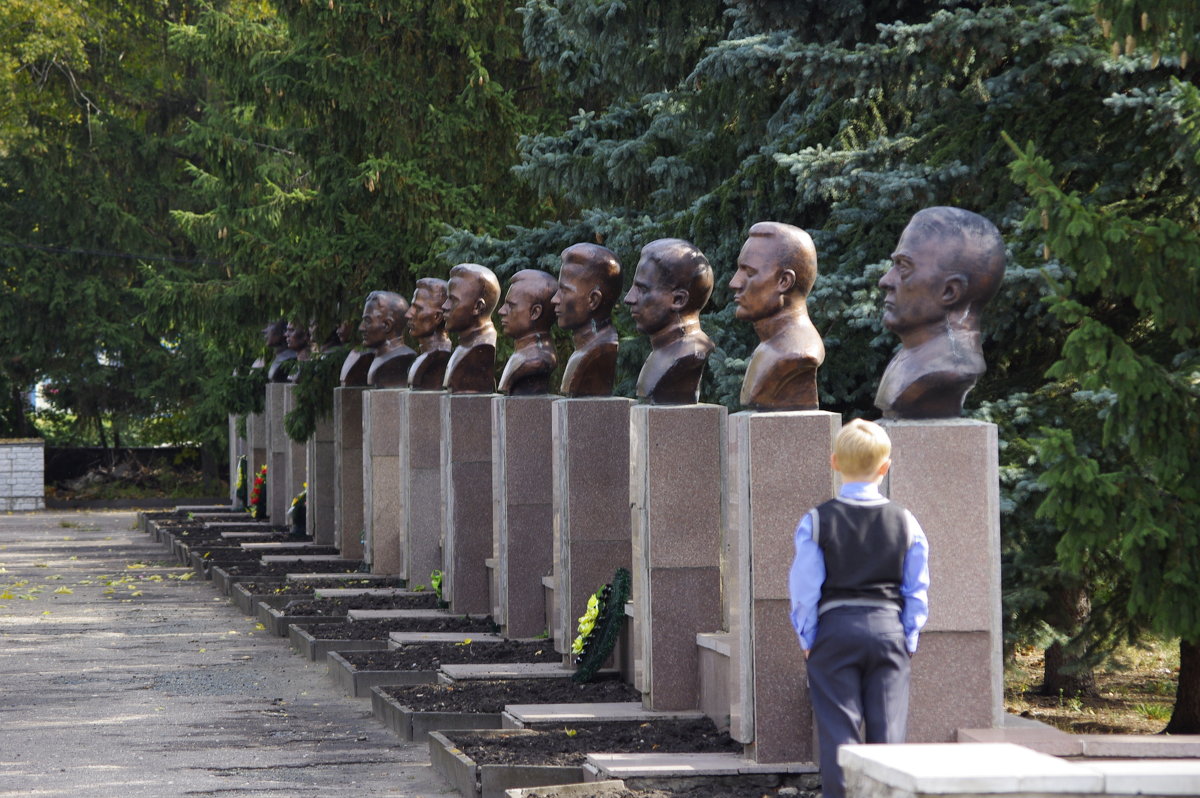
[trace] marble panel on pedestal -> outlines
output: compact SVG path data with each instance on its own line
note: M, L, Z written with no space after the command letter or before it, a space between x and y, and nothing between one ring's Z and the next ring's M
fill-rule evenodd
M283 525L287 523L285 516L293 496L287 492L290 487L287 471L287 451L290 441L284 429L285 401L285 393L288 386L282 383L268 383L267 388L266 412L268 459L267 500L268 516L272 525Z
M360 387L341 387L334 390L335 482L335 542L343 558L358 559L362 557L363 516L362 413L362 394L365 389Z
M307 533L316 544L330 546L335 544L336 460L334 426L332 415L317 419L314 433L306 445L306 469L308 485L306 520Z
M632 400L616 397L562 399L553 403L552 413L554 433L554 587L558 628L551 630L557 652L567 655L575 635L576 621L585 611L588 598L602 585L611 581L617 568L630 568L632 555L629 501L629 419Z
M640 682L645 707L655 710L693 709L700 706L698 634L719 631L722 622L720 559L724 481L725 407L698 404L677 406L636 405L632 408L630 423L630 483L633 592L641 676Z
M439 391L418 391L412 390L400 396L400 444L403 535L401 541L405 549L401 574L407 580L410 587L429 586L432 572L443 568L442 555L443 496L442 491L442 411L441 404L444 393Z
M1001 616L998 442L996 425L964 419L882 422L892 441L892 466L883 488L888 497L908 508L921 524L930 542L930 618L914 657L908 738L910 742L953 742L957 728L986 728L999 725L1003 717L1002 623Z
M728 531L725 576L729 597L729 621L731 636L730 735L746 745L747 755L759 762L815 761L816 747L803 658L789 620L788 572L793 555L795 526L806 511L834 495L834 477L830 464L833 442L841 423L838 415L822 411L793 411L785 412L739 412L728 419L726 527Z
M443 561L444 567L443 594L453 613L490 614L492 607L489 576L486 562L492 554L493 519L492 484L492 394L447 394L442 396L442 489L445 509Z
M493 616L508 638L534 637L546 630L545 593L541 578L551 574L553 566L553 457L552 406L557 396L493 397L492 496L493 500L492 581Z
M400 397L407 389L396 388L388 389L374 388L363 392L363 486L364 558L373 573L394 575L401 572L403 555L401 542L402 516L400 481Z

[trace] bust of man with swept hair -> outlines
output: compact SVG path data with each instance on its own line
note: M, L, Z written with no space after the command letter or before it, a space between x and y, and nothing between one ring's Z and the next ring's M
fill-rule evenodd
M288 378L288 369L284 368L283 364L296 358L298 352L288 347L286 337L287 321L282 319L270 323L263 328L264 343L275 351L272 361L267 365L267 378L269 382L286 382ZM259 367L260 363L256 361L252 368Z
M700 328L699 314L710 298L714 287L713 271L705 256L691 243L678 239L659 239L643 247L631 288L624 298L638 331L649 336L652 350L640 373L637 388L638 399L653 404L688 404L697 402L704 364L715 345Z
M621 266L615 254L605 247L590 243L578 243L562 251L557 290L552 299L558 325L572 333L574 349L565 366L560 390L566 397L611 396L615 379L618 338L610 317L621 292Z
M916 213L901 235L891 259L893 265L878 282L885 293L883 325L900 337L902 347L884 371L874 403L887 418L912 419L958 417L961 413L965 396L986 369L981 346L980 320L983 307L996 294L1005 270L1005 247L995 224L978 214L955 207L931 207Z
M408 376L409 387L414 390L442 390L446 366L449 360L451 348L449 339L445 331L445 321L442 307L447 298L447 281L435 278L421 278L416 284L412 303L406 315L409 331L418 344L419 353L411 365Z
M367 384L374 388L397 388L406 386L409 367L416 356L415 352L404 343L403 336L406 326L405 316L408 310L408 303L401 295L388 291L373 291L366 299L359 329L365 347L374 350L374 358L367 373Z
M759 222L750 228L749 237L741 249L736 270L729 283L735 305L737 318L752 322L760 341L752 355L743 381L740 400L743 406L759 410L816 410L818 406L816 374L825 354L822 340L808 314L806 302L817 275L817 262L814 244L807 232L795 226L774 222Z
M495 391L495 347L497 335L491 317L498 303L500 290L499 282L491 270L479 264L464 263L454 266L450 271L447 298L442 307L446 331L458 334L458 344L452 352L445 372L444 387L452 393L490 393Z
M514 352L505 365L498 386L499 392L511 395L532 395L549 393L551 375L557 365L557 354L551 340L551 329L556 318L551 300L559 287L554 277L540 270L527 269L517 272L511 279L506 297L498 312L503 332L514 340Z

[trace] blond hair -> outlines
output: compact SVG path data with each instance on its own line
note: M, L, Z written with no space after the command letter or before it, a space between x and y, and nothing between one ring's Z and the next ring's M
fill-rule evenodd
M875 473L891 455L891 442L885 430L878 424L860 419L854 419L842 427L835 440L834 451L837 458L838 470L852 476L864 476Z

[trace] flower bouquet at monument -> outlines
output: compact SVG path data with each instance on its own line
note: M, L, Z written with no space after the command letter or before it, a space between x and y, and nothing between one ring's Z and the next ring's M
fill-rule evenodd
M248 513L256 520L265 520L267 516L266 501L267 489L266 485L267 467L264 463L259 473L254 479L249 496Z
M306 510L307 482L304 482L302 491L294 497L288 510L287 515L290 519L290 524L291 528L290 533L293 537L303 537L306 533Z

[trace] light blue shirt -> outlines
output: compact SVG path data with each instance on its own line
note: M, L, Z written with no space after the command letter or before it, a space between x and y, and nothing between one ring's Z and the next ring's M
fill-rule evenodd
M801 647L806 651L812 648L817 633L819 620L818 606L826 573L823 552L813 538L813 512L809 511L800 521L794 534L795 556L789 572L789 592L791 604L791 622L797 634ZM911 543L904 559L900 591L904 601L901 617L909 654L917 651L919 634L928 619L928 589L930 580L928 566L928 542L925 534L912 514L905 511ZM887 501L873 482L848 482L841 487L838 497L856 502L882 503Z

